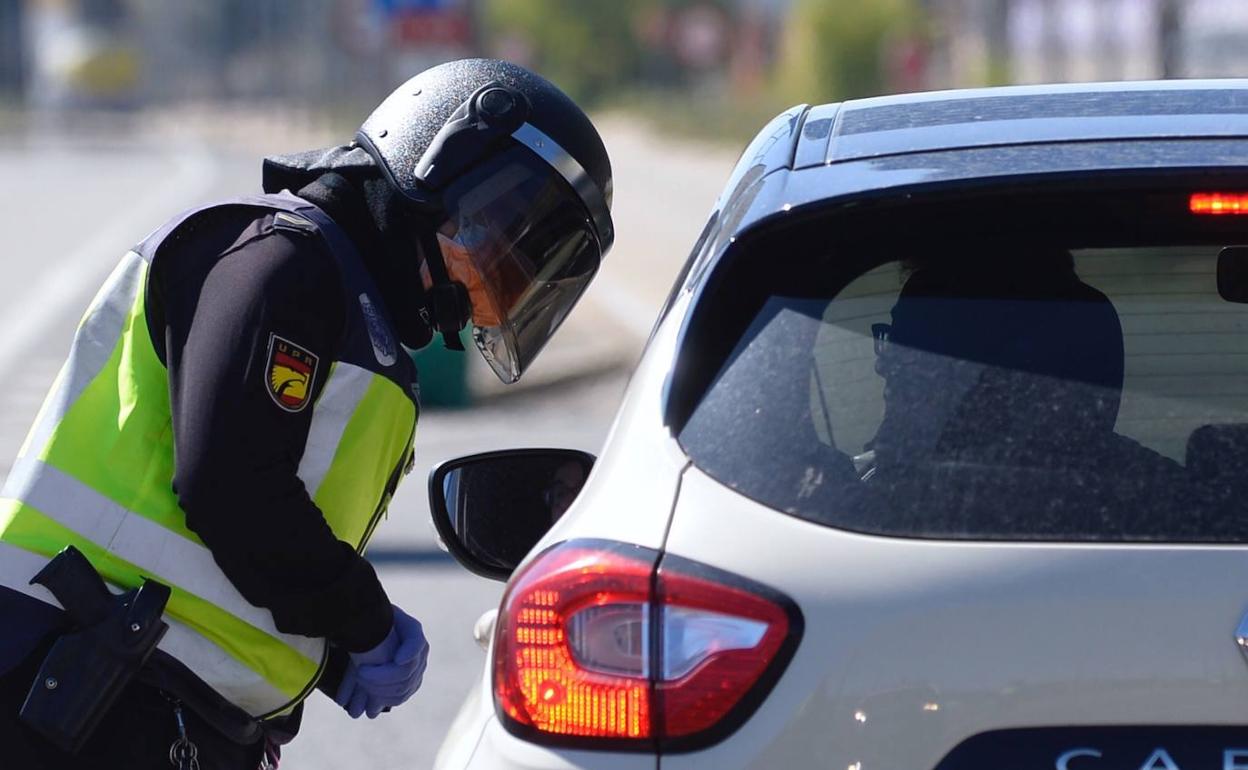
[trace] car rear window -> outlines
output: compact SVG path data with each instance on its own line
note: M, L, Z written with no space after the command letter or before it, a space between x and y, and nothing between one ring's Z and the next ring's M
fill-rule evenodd
M874 534L937 538L1095 541L1248 542L1248 517L1242 512L1248 465L1248 305L1225 299L1244 263L1225 232L1192 245L1150 243L1114 247L1062 241L1060 230L984 240L942 236L887 249L834 290L820 290L838 257L811 261L809 281L793 271L747 309L704 391L679 429L678 439L699 468L743 494L782 512L830 526Z

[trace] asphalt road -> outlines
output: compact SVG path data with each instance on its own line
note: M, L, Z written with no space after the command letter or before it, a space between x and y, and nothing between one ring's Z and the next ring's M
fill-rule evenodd
M465 692L478 678L484 655L471 639L472 625L481 613L497 604L502 585L469 575L437 547L428 518L423 478L436 462L478 451L519 446L562 446L596 452L606 435L631 365L735 158L730 151L665 141L626 121L608 120L604 132L615 168L615 214L619 238L594 287L532 371L539 386L508 392L486 387L474 408L424 412L418 434L417 469L400 490L369 552L394 602L422 620L430 640L432 658L423 689L406 705L376 720L351 721L334 703L318 695L308 702L303 730L287 753L282 766L305 770L351 767L428 768ZM240 141L235 131L191 119L168 121L144 136L125 138L114 130L59 133L30 130L0 142L0 228L6 248L0 267L0 464L0 474L6 471L64 356L80 314L121 253L165 219L188 206L257 188L259 152L303 149L313 139L269 124L266 133ZM473 363L473 382L485 383L484 364Z

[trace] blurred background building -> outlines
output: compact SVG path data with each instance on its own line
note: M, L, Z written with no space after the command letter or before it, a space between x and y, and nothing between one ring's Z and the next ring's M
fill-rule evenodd
M0 0L0 101L42 109L77 107L120 110L191 103L277 103L354 116L407 76L435 62L477 53L497 55L534 66L578 98L600 106L625 106L700 132L746 136L761 118L794 101L821 101L889 92L999 83L1248 74L1248 3L1238 0L832 0L275 0Z

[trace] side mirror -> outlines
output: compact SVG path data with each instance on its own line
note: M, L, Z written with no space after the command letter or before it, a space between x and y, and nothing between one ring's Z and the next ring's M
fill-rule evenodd
M595 462L595 456L580 451L557 449L513 449L474 455L444 462L432 470L429 479L430 510L436 530L450 552L459 563L474 573L493 579L506 580L524 557L568 508L579 492Z

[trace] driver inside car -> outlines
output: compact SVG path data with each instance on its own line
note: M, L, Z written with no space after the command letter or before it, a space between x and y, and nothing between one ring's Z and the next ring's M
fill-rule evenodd
M1077 277L1071 253L1061 248L1013 248L1005 251L987 250L953 260L914 263L891 313L892 324L874 324L876 371L884 381L884 415L867 451L853 458L860 489L850 492L857 508L878 522L881 516L917 520L937 506L975 530L987 519L1011 514L1010 499L1050 500L1042 514L1053 518L1055 530L1082 529L1159 505L1172 506L1181 499L1207 510L1180 464L1115 431L1124 380L1123 330L1110 299Z
M864 476L884 466L938 460L1006 465L1053 466L1077 461L1082 467L1156 462L1178 471L1179 465L1114 432L1124 378L1123 334L1118 315L1107 296L1077 278L1069 251L1039 248L1020 253L1016 247L1007 258L992 254L916 267L910 274L892 310L892 324L875 324L876 372L884 379L884 415L873 442L874 466Z

